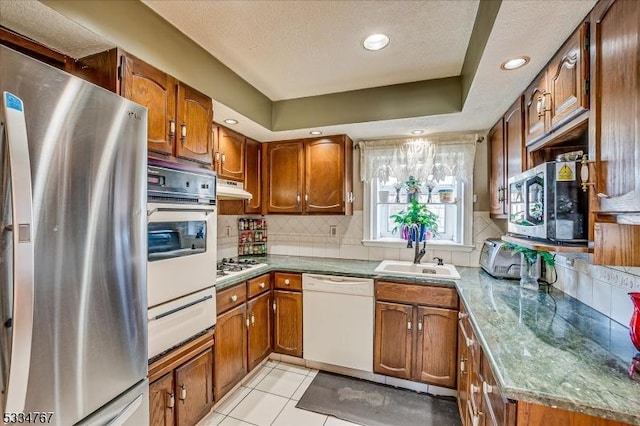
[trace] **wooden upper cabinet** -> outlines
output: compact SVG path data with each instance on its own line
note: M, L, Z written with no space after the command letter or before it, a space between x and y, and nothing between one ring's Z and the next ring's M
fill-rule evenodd
M504 137L506 165L505 187L508 188L508 179L520 173L527 168L524 154L525 152L524 146L523 97L521 96L515 102L507 112L504 117ZM504 195L506 199L508 191L506 189Z
M121 63L122 69L120 88L122 96L148 108L148 150L154 152L167 155L173 155L173 149L176 133L176 95L178 82L173 77L142 61L127 54L123 54Z
M174 392L174 388L173 371L166 374L162 377L149 385L149 409L150 411L149 426L174 426L174 411L176 398Z
M36 59L49 65L68 72L73 72L74 64L73 58L58 52L40 43L12 31L4 27L0 27L0 44L4 45L12 49Z
M457 331L457 310L417 306L417 329L415 378L420 381L451 388L456 387L456 372L457 368L456 357Z
M299 292L276 290L273 293L274 300L273 304L274 314L274 351L280 353L298 357L302 357L303 350L302 343L302 294Z
M177 139L176 143L175 156L205 164L212 164L212 131L213 109L211 98L192 88L180 82L178 86L177 121Z
M504 140L504 121L502 117L493 127L490 131L488 136L489 144L489 164L490 168L489 172L490 178L489 182L490 202L490 215L495 218L505 217L506 213L505 202L507 190L505 184L505 163Z
M267 144L267 154L268 170L263 172L263 176L267 183L267 204L266 208L269 213L302 213L302 207L303 188L304 180L304 147L303 142L278 142Z
M532 83L527 89L524 94L525 130L526 144L528 145L539 139L547 133L548 129L547 124L548 107L549 101L547 88L546 73L544 70Z
M595 194L598 194L597 201L592 207L594 211L611 213L632 212L640 212L640 3L635 1L623 1L619 0L595 14L595 94L593 98L595 106L595 146L590 150L595 152Z
M238 181L244 181L245 177L245 136L224 127L218 125L214 151L215 167L218 173L219 178Z
M262 150L263 148L261 143L252 139L246 138L245 147L245 175L244 184L245 190L252 194L252 199L245 201L244 209L246 214L260 214L262 211L262 181L261 177L262 169Z
M352 202L346 199L352 195L352 161L345 158L352 152L352 142L347 136L343 135L305 141L305 181L304 212L309 213L346 213L348 207L350 210Z
M198 356L194 358L175 370L176 410L176 422L177 426L193 426L208 412L213 405L213 350L209 349Z
M589 108L588 88L589 70L589 47L587 42L589 35L589 25L586 21L567 41L547 66L547 83L550 96L551 105L547 106L550 110L550 127L556 127L575 115Z
M413 314L413 307L410 305L377 301L375 305L375 328L374 351L374 372L406 379L412 379L413 325L414 321Z

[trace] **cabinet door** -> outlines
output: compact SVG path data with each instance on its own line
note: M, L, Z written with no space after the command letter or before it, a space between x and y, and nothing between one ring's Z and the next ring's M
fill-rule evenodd
M212 131L213 109L211 98L182 83L179 83L178 92L178 99L177 118L178 116L177 137L175 156L205 164L212 164Z
M524 97L525 119L525 135L526 145L529 145L546 134L548 130L546 123L547 112L550 108L546 82L546 75L545 70L536 78L525 92Z
M595 122L596 182L595 193L599 195L594 210L601 212L640 212L640 67L640 2L618 0L595 16L595 87L596 93L594 97L596 124Z
M247 372L247 328L246 303L222 315L217 318L216 326L215 363L214 387L215 395L215 399L218 400L223 396L245 376Z
M269 213L302 213L302 206L304 166L303 160L304 156L303 142L286 142L284 143L271 143L267 144L267 209Z
M274 351L277 352L302 358L302 294L298 292L292 292L276 290L274 293L274 300L273 304L274 314Z
M345 177L344 173L345 153L344 136L305 141L305 183L304 210L308 213L345 213Z
M504 137L503 126L504 122L501 118L489 132L489 136L490 176L489 186L490 198L490 215L493 217L502 217L506 214L505 203L505 195L507 190L505 186L505 168Z
M504 201L506 214L506 205L508 202L508 179L518 174L527 169L523 155L524 151L523 102L523 97L519 97L517 100L506 113L504 119L504 141L505 147L506 169L505 186L507 189L504 193L506 200Z
M272 329L272 321L271 314L272 310L271 301L271 294L267 292L253 299L248 302L248 315L250 320L250 324L248 334L248 370L250 371L262 361L271 351Z
M374 372L405 379L411 379L411 362L413 350L413 330L414 326L413 307L409 305L384 302L376 302L375 322L374 357Z
M457 332L457 310L417 306L417 335L414 379L436 385L453 388L456 384L456 373L457 369L456 356Z
M467 407L469 387L469 369L470 367L469 352L466 339L461 329L462 325L462 319L460 319L458 323L459 325L457 338L458 342L457 348L458 352L458 372L457 377L458 407L462 422L463 425L467 425ZM461 312L463 316L467 314Z
M261 177L262 167L262 144L252 139L246 138L245 147L245 178L244 182L245 190L252 194L252 200L245 200L245 213L249 214L254 213L260 214L262 210L262 181Z
M220 178L238 181L244 181L245 175L245 137L238 133L223 127L218 127L217 141L215 151L216 169Z
M481 365L481 374L483 383L482 388L482 411L484 414L485 424L491 426L514 426L516 421L516 403L508 400L503 397L491 370L487 357L483 357Z
M174 391L174 387L173 372L170 372L160 378L149 385L149 392L150 426L170 426L174 425L174 410L176 398Z
M587 80L588 76L588 48L585 41L588 36L588 23L584 23L569 39L550 62L547 71L548 89L550 93L550 128L555 128L572 117L588 108Z
M175 370L176 384L175 382L176 398L176 412L177 426L190 426L194 425L203 417L208 413L213 404L213 388L212 384L213 366L213 356L212 349L209 349L187 362Z
M122 62L121 93L122 96L148 108L148 150L167 155L173 155L173 148L177 130L176 115L176 94L177 82L173 77L130 55L122 55Z

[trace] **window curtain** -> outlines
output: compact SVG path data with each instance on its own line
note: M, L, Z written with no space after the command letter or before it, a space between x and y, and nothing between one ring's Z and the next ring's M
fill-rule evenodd
M361 171L361 180L367 182L378 178L383 182L388 182L390 177L395 177L401 182L405 182L412 176L423 183L429 180L442 181L448 176L452 176L459 182L468 182L472 180L476 145L479 134L457 134L437 135L418 138L389 139L383 140L363 141L359 142Z

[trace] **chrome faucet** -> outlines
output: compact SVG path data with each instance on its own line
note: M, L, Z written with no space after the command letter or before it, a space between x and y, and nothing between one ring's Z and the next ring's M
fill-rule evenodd
M411 234L415 235L415 254L413 264L419 264L421 260L424 256L426 252L426 239L424 240L422 249L419 248L420 244L419 245L420 235L420 226L417 224L411 224L409 232L409 243L408 247L411 248Z

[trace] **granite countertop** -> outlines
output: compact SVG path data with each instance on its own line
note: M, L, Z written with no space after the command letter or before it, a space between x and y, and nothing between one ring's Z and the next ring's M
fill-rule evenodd
M479 268L458 268L462 279L453 281L379 275L373 271L380 262L325 258L278 256L257 257L269 267L219 279L215 286L219 290L273 270L380 278L409 283L452 286L456 287L504 396L510 399L548 405L601 417L640 425L640 383L632 381L626 376L626 368L635 351L629 337L628 329L591 308L553 288L548 292L536 292L520 289L517 281L494 279Z

